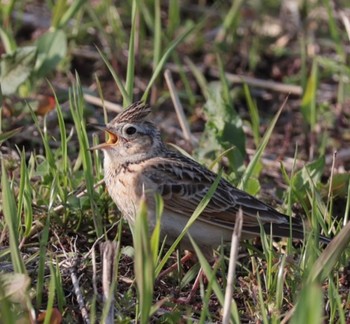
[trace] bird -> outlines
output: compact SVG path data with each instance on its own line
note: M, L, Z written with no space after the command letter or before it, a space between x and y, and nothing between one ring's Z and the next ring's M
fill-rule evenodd
M155 199L156 193L162 197L164 205L163 214L161 218L161 237L165 239L168 245L173 243L182 231L191 216L218 176L213 172L191 158L175 150L168 148L162 139L159 129L147 118L151 111L151 107L143 102L139 101L132 104L120 113L106 125L94 125L107 134L106 141L91 148L91 150L102 149L104 156L104 180L109 194L117 206L123 217L133 226L142 200L146 200L148 225L151 231L155 226L157 221ZM275 237L291 237L299 239L304 239L304 230L303 221L296 217L289 217L251 195L235 187L221 176L215 191L206 207L189 229L190 235L208 258L218 246L231 240L237 212L240 208L243 214L242 239L247 239L260 236L262 227L269 234ZM194 251L188 236L184 236L180 244L187 250ZM326 238L321 236L321 240L328 242Z

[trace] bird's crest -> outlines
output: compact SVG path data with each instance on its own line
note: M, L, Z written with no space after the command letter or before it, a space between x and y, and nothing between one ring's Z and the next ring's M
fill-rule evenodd
M134 103L127 107L124 111L119 114L110 122L111 124L129 122L127 123L138 122L143 121L151 111L151 110L150 106L141 101L139 101Z

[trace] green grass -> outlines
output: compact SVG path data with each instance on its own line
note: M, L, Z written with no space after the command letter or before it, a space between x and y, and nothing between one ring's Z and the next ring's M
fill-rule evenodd
M166 68L170 69L194 136L199 140L190 153L194 158L238 186L274 205L285 214L304 214L309 234L303 242L294 242L290 239L275 240L262 232L260 240L249 240L242 242L234 283L230 317L232 323L246 322L281 323L290 319L290 323L345 323L349 315L349 285L346 279L349 256L349 232L350 186L349 163L346 158L339 158L334 165L328 161L336 148L340 154L350 143L350 88L346 46L348 39L340 19L327 0L303 5L302 18L317 25L317 29L310 29L306 23L295 39L291 39L283 48L278 48L277 39L263 33L263 17L277 18L278 1L268 1L260 8L258 1L203 4L190 3L190 10L180 1L171 1L166 5L160 1L129 1L117 6L108 0L97 2L75 1L73 6L62 0L43 4L52 18L48 18L50 27L34 40L21 38L21 12L31 9L22 1L11 1L0 8L0 35L5 53L0 62L1 104L0 136L1 162L0 250L0 322L12 323L20 319L32 322L41 313L45 323L62 316L64 323L81 322L83 316L97 322L106 320L112 303L115 322L177 322L181 321L221 322L227 278L228 253L222 247L216 253L218 262L212 267L193 241L198 261L187 265L165 278L157 279L162 269L176 261L175 252L182 237L209 200L216 183L198 207L183 232L171 247L165 246L160 238L160 226L163 203L158 196L158 224L150 236L146 220L147 206L143 204L133 231L122 221L103 184L95 185L103 178L102 155L98 152L91 152L87 149L100 140L87 124L107 121L107 112L84 101L83 93L87 92L103 98L103 105L108 100L128 104L140 98L153 102L155 120L167 140L177 146L190 147L172 127L179 129L175 119L169 91L162 76ZM227 74L238 74L300 86L303 94L288 96L247 83L232 83ZM105 240L115 240L109 296L104 301L101 292L102 263L98 245ZM174 298L187 296L200 264L206 277L192 303L185 305L175 303ZM40 94L57 102L54 111L42 104ZM327 247L320 245L318 233L335 238ZM314 19L316 10L323 10L327 19ZM73 289L73 276L80 280ZM43 105L44 114L36 109Z

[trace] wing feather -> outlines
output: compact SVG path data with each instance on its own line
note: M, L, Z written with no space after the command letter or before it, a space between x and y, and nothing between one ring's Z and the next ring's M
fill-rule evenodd
M196 162L186 157L168 153L166 156L151 160L144 166L143 175L151 180L156 187L156 191L163 197L165 210L172 211L190 217L216 178L216 174L202 167ZM217 189L213 195L206 208L199 217L203 221L213 223L218 226L233 228L236 214L239 208L242 208L244 216L244 228L254 228L254 232L260 228L260 222L263 226L268 223L277 224L289 224L289 219L284 215L250 195L234 187L224 179L221 179Z

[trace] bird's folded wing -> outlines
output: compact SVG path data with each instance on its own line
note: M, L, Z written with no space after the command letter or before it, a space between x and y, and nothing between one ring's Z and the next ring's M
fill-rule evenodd
M163 197L165 210L169 210L190 217L201 201L215 180L217 175L208 170L201 167L195 161L176 161L163 159L155 164L151 164L143 170L144 176L152 181L156 186L156 191ZM244 227L264 225L266 223L287 224L288 220L286 217L267 205L246 193L237 189L223 179L221 179L217 188L204 211L200 214L199 219L204 221L213 223L217 226L230 227L234 226L236 214L239 208L242 208L244 217Z

